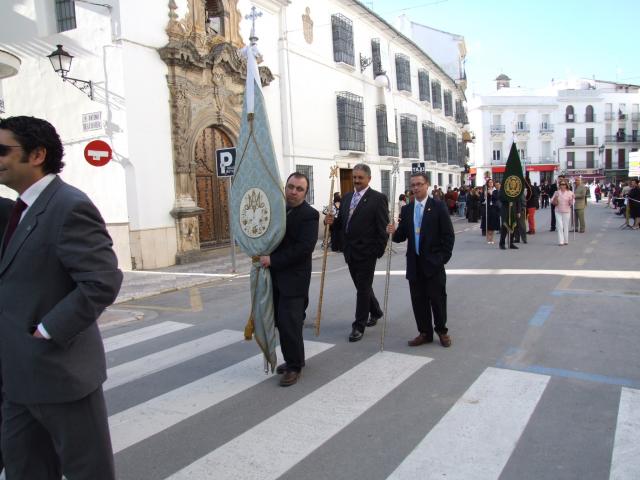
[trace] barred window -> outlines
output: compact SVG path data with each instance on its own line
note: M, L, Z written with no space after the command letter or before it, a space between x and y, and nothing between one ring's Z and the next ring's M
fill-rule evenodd
M380 156L385 156L398 157L398 152L399 152L397 143L391 143L388 139L388 131L386 107L385 105L377 105L376 110L377 131L378 137L378 152ZM396 130L396 139L397 137L397 125L393 125Z
M458 161L457 142L457 136L453 133L449 133L447 136L447 163L450 165L457 165Z
M466 112L464 108L462 100L456 100L455 105L455 114L456 122L462 125L469 124Z
M446 132L443 127L439 127L436 132L436 161L439 163L447 163L447 155Z
M431 122L422 122L422 130L423 144L424 152L423 157L425 161L436 161L436 142L437 144L435 125Z
M429 73L423 69L418 70L419 94L419 100L424 101L431 102L430 88Z
M353 66L355 65L354 58L353 23L350 19L339 13L332 15L332 27L334 62L342 62Z
M458 140L458 165L463 168L466 164L466 159L468 155L468 150L464 143L460 140Z
M364 130L363 98L348 92L339 92L337 96L337 106L339 137L339 146L340 150L365 151Z
M438 184L436 184L440 187L443 187L443 175L442 173L439 173L437 174L438 178Z
M380 40L376 38L371 40L372 56L373 71L373 75L374 79L383 72L382 65L380 46Z
M411 180L410 181L411 177L412 171L405 171L404 174L404 192L401 193L411 190L410 184Z
M444 108L445 116L453 116L453 110L452 95L451 91L447 90L445 90L443 94L444 100Z
M431 100L433 108L442 109L442 100L441 85L438 80L432 80L431 85Z
M75 0L55 0L55 7L57 26L57 31L61 32L74 29L76 28Z
M309 165L296 165L296 171L303 174L307 176L309 180L309 187L305 199L310 205L314 205L314 189L313 170L313 166Z
M411 83L410 62L409 57L403 54L396 54L396 74L397 86L398 90L404 91L411 92Z
M390 181L390 171L388 170L382 170L380 171L381 177L381 193L382 193L386 196L388 201L391 201L390 194L391 196Z
M417 118L415 115L403 114L400 116L401 134L402 156L404 158L419 158L418 136L417 125Z

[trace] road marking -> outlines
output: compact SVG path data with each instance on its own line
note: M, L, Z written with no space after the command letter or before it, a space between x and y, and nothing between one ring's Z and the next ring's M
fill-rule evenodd
M577 289L567 289L563 290L557 289L551 292L551 295L559 297L566 296L592 296L596 295L601 296L617 298L631 298L638 299L640 296L640 292L633 291L625 292L620 292L599 290Z
M595 245L599 243L599 240L595 239L591 241L590 244Z
M553 309L553 305L541 305L538 309L534 316L530 319L529 324L531 326L542 326L546 320L549 316Z
M169 277L174 276L196 276L216 278L230 278L238 276L234 273L229 274L215 273L187 272L177 272L141 270L122 270L123 272L128 273L142 275L161 275Z
M108 369L107 374L108 378L102 386L105 391L173 366L196 357L244 340L243 333L238 331L222 330L212 334L140 358Z
M589 254L593 253L594 249L592 247L588 247L584 249L584 252L585 254Z
M447 275L464 275L468 276L501 275L539 275L562 276L569 276L585 278L629 279L640 279L640 271L634 270L628 271L592 270L577 270L557 269L559 270L535 269L446 269ZM389 273L394 276L406 276L406 270L393 270ZM386 271L375 271L378 276L386 275Z
M193 325L170 321L166 321L157 324L131 331L127 333L121 334L106 338L103 341L106 352L110 352L148 340L191 327Z
M237 394L274 377L264 374L264 356L260 354L176 389L126 410L111 416L109 422L114 453L121 451L162 431ZM331 348L332 344L305 341L305 358L310 358Z
M587 261L588 260L584 258L580 258L576 260L575 265L576 266L583 266Z
M465 393L388 478L396 480L434 479L463 480L496 480L501 473L543 393L549 380L548 376L517 372L490 367L486 369Z
M335 435L432 359L428 358L385 351L374 355L325 385L173 475L170 479L254 479L276 479Z
M610 473L610 480L623 480L637 478L640 473L640 390L636 390L622 387L620 399Z
M555 288L556 290L560 290L567 289L571 284L575 278L576 277L570 276L567 276L563 277Z

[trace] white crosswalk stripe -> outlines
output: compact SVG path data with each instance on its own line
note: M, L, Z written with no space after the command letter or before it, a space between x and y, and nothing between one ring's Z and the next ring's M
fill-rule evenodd
M253 357L136 406L110 417L109 421L114 454L182 421L245 390L271 378L263 372L263 356L260 354ZM305 342L305 357L308 359L332 347L332 345L318 342Z
M541 375L493 368L488 368L476 381L392 474L387 478L395 480L433 479L464 480L472 478L476 480L497 479L505 465L548 383L549 377Z
M165 321L157 324L135 330L135 331L106 338L103 341L106 353L113 351L137 344L138 343L149 340L191 327L193 325L170 321Z
M253 421L245 426L234 425L236 433L215 442L216 429L211 427L212 445L197 452L176 448L170 461L164 461L156 473L137 475L133 463L127 463L121 478L165 478L174 480L193 479L276 479L302 464L318 461L330 452L336 456L334 439L340 444L363 425L355 421L378 403L380 408L389 401L389 395L424 367L431 369L432 358L402 353L385 352L374 354L342 369L328 382L308 391L293 388L293 393L306 392L296 401L270 406L269 416L252 415ZM174 373L170 373L172 387L163 390L157 382L158 393L138 403L127 403L128 392L139 388L136 381L207 354L218 355L217 350L243 342L242 331L223 330L184 342L182 333L192 325L175 322L163 322L105 339L109 351L119 350L134 359L137 346L149 349L148 341L160 338L165 345L175 339L174 346L110 368L105 390L123 387L107 394L107 401L124 402L123 409L110 416L109 423L116 460L139 463L138 455L150 458L165 453L156 450L174 442L187 445L190 433L183 426L198 416L215 426L218 408L224 416L236 396L270 381L277 390L275 376L264 374L262 355L257 352L221 369L206 370L203 377L176 385ZM462 479L497 480L504 472L517 470L518 458L526 454L528 436L523 434L530 424L551 378L546 375L490 367L483 371L462 395L422 438L396 452L394 463L374 477L397 480ZM614 440L611 432L612 453L609 479L623 480L640 478L640 391L622 387ZM304 341L307 359L342 347L322 342ZM417 414L425 408L424 398L416 398ZM544 408L549 408L553 393L545 396ZM344 450L345 458L336 458L337 462L348 461L349 452ZM334 361L335 355L329 355L321 363ZM419 374L432 375L429 369Z
M170 477L172 479L274 479L281 475L349 424L419 369L430 361L428 358L385 352L376 354L337 378L197 461Z
M640 478L640 390L636 390L628 388L622 388L619 407L613 452L612 457L610 475L610 480L623 480Z
M176 346L108 369L107 374L108 378L103 386L104 392L111 389L179 364L186 361L243 340L242 332L227 330L220 331Z

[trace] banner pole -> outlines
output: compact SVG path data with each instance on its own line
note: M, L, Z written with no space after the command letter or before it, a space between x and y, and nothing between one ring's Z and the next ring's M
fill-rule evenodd
M326 271L326 265L328 252L329 234L329 225L324 224L323 245L323 260L321 274L319 298L315 323L315 336L319 336L320 330L320 325L322 313L322 309L324 286ZM333 200L335 179L337 176L338 166L336 165L330 168L330 175L331 181L329 201L327 209L331 209L333 206Z
M384 342L386 334L388 313L388 299L390 279L390 274L392 251L392 235L389 235L387 242L387 257L386 276L383 309L383 323L381 331L380 346L380 352L384 352ZM393 177L390 204L391 202L390 222L395 222L395 207L396 185L399 172L399 160L395 159L393 162L392 173Z

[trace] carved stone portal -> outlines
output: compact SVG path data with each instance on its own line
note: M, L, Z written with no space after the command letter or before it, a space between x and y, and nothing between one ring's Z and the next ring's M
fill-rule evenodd
M176 198L171 214L176 220L178 236L176 262L183 263L196 256L202 246L198 216L204 214L206 218L221 211L228 212L227 199L220 195L210 198L198 198L198 192L202 196L218 189L198 189L198 166L196 149L201 149L205 131L212 128L224 135L231 144L235 145L239 134L246 70L246 61L238 55L238 49L244 46L239 31L240 13L237 9L237 0L187 0L187 12L184 18L178 19L176 1L169 0L169 21L166 29L169 39L168 44L159 50L159 55L168 67L167 81L170 94L171 122ZM268 68L260 67L261 79L264 87L274 78ZM225 183L226 179L218 179L214 172L211 182ZM226 236L228 245L228 229L225 225ZM222 245L225 241L218 241L215 245ZM222 225L217 220L215 225Z

